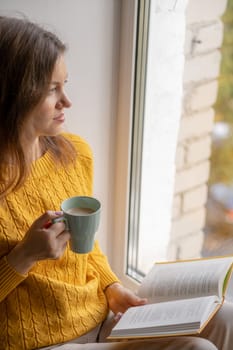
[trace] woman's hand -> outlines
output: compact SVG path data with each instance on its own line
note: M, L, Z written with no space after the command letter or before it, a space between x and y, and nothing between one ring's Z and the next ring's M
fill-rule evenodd
M21 242L18 243L10 252L7 257L9 264L17 271L22 274L26 274L32 267L36 262L40 260L51 259L57 259L63 254L66 247L67 243L70 238L70 233L65 230L65 224L62 222L55 223L51 225L47 225L51 220L62 215L62 212L48 211L45 213L34 222L25 235Z
M116 282L108 286L106 290L105 289L105 294L107 298L110 310L116 315L118 315L125 312L129 307L143 305L147 303L147 299L141 298L136 295L131 291L128 289L124 287L119 283Z

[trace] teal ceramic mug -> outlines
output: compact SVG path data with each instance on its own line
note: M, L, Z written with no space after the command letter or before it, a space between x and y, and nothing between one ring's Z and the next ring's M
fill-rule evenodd
M76 196L64 200L61 204L61 209L63 212L63 217L54 220L55 222L59 221L64 220L71 235L70 244L71 250L77 253L84 254L92 251L94 244L95 234L98 230L100 219L101 203L97 199L93 197L83 196Z

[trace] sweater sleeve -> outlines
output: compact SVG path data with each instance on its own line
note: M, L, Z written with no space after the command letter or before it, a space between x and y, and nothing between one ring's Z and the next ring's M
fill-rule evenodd
M20 274L10 266L7 260L6 256L5 256L0 259L0 302L5 299L5 297L19 285L22 281L26 279L27 275L22 275Z
M113 271L112 270L108 262L107 258L102 252L97 241L96 240L95 245L93 251L89 254L89 258L91 263L95 267L98 272L100 276L100 280L101 286L103 290L109 285L115 282L119 282L120 284L120 281Z

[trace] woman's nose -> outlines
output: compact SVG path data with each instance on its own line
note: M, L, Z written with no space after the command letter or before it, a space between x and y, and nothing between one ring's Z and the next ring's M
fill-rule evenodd
M65 93L63 93L60 99L57 103L57 107L60 108L65 108L63 107L67 108L71 107L72 103L71 101Z
M68 108L72 106L72 102L71 101L65 93L64 95L64 99L65 107Z

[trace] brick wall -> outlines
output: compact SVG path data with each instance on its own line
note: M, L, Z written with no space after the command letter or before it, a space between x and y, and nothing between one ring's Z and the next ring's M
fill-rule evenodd
M221 21L221 17L226 8L227 0L189 0L186 13L186 26L185 63L183 85L184 83L183 111L180 124L179 137L176 158L176 174L173 207L173 219L171 233L171 240L169 248L169 258L183 258L200 256L203 242L203 229L205 225L205 215L206 217L205 205L207 197L207 184L209 176L211 145L211 135L214 119L214 113L213 106L216 100L218 89L218 78L221 60L221 55L220 50L223 37L223 25Z

